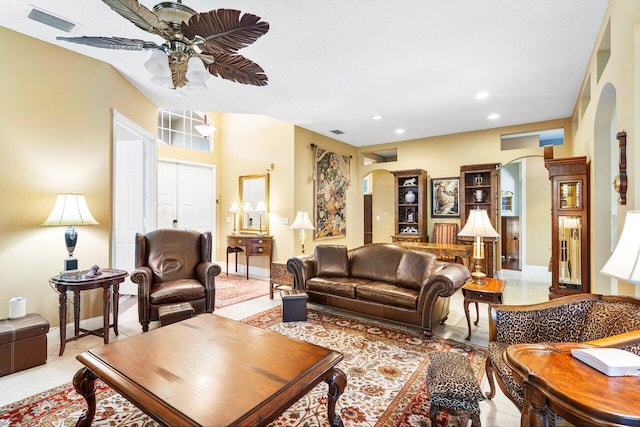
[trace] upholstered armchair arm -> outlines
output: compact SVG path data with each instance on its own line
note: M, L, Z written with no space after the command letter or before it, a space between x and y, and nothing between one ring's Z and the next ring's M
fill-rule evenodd
M306 290L306 280L315 276L315 267L316 263L314 255L310 254L308 255L303 255L290 258L287 262L287 270L294 274L294 289Z
M132 271L130 275L131 281L138 285L138 304L139 320L141 323L146 322L147 328L150 321L150 301L149 297L152 283L152 273L149 267L142 266Z
M586 344L590 344L602 347L608 347L623 348L640 355L640 329L604 338L585 342Z
M221 267L215 263L209 262L204 262L197 265L196 270L197 278L205 287L205 296L206 312L213 312L215 308L215 276L219 275L221 271Z
M448 298L461 288L470 276L469 269L461 264L453 263L448 263L441 269L429 277L423 285L420 291L417 310L422 319L422 327L429 333L437 326L443 316L448 315Z

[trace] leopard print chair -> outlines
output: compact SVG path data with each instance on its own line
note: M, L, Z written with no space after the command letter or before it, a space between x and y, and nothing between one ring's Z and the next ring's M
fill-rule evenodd
M491 305L489 324L489 356L486 363L486 374L491 390L485 395L490 399L495 396L494 374L503 393L521 410L523 406L523 389L504 361L504 354L508 346L515 344L553 342L584 342L600 346L621 348L640 355L640 299L623 296L606 296L595 294L580 294L560 298L545 302L527 305Z

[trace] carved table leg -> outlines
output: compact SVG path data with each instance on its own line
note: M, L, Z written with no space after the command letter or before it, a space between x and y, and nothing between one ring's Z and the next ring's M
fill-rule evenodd
M552 427L548 415L548 402L545 395L534 387L526 383L524 385L524 403L521 418L521 426L526 427Z
M66 324L67 302L67 296L65 288L58 288L59 296L59 320L60 342L60 347L59 356L62 356L64 352L66 343Z
M90 369L83 367L74 375L73 382L75 390L85 398L88 408L86 412L81 415L76 424L79 427L91 426L96 410L95 383L97 377Z
M469 306L470 302L468 298L465 297L463 303L465 315L468 327L468 334L465 340L470 340L471 336L471 326L469 310Z
M495 395L496 390L494 380L494 368L488 357L487 356L485 363L485 370L488 381L490 387L490 391L486 393L485 392L485 396L489 399L492 399Z
M336 404L338 399L345 389L347 382L346 376L344 372L338 368L333 368L330 372L329 370L330 376L325 381L328 385L328 419L332 427L343 427L343 422L338 414L335 413Z

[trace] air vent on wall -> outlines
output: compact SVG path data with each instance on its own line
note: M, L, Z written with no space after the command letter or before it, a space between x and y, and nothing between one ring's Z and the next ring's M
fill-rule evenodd
M29 12L28 17L31 19L41 23L68 33L75 28L76 24L59 17L53 15L48 12L38 9L34 8Z
M344 132L338 129L333 130L329 131L337 135L344 134Z

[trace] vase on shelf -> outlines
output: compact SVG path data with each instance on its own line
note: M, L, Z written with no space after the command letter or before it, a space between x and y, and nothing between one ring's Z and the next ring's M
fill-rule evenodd
M405 194L404 198L406 203L414 203L416 200L416 196L415 192L411 191L409 191Z

